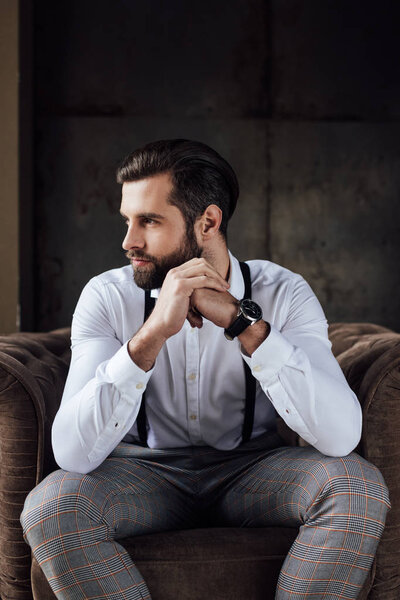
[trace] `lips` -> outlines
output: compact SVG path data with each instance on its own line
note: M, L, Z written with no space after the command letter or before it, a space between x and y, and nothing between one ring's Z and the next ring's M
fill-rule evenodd
M144 266L148 264L150 264L151 261L139 258L137 258L133 257L132 259L131 257L131 263L136 266Z

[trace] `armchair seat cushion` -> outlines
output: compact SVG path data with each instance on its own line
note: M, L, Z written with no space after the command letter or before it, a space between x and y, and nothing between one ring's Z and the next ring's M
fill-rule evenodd
M154 600L203 600L207 598L226 600L241 600L246 597L255 600L272 600L281 565L297 534L297 530L292 528L203 528L178 531L170 531L117 540L130 554L144 577ZM55 600L50 587L35 559L32 568L32 584L35 599L46 600Z
M129 553L145 579L153 600L201 600L208 598L215 600L274 600L276 586L282 564L297 534L297 528L270 527L262 528L229 528L216 527L178 531L170 531L117 540ZM54 600L55 597L37 561L33 558L32 567L32 586L35 600ZM361 593L360 600L366 599L371 586L374 570L372 569Z

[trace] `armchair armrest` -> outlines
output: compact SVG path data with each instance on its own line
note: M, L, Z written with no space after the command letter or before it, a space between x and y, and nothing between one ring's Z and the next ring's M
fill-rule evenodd
M51 449L51 425L59 405L69 363L69 329L47 334L23 333L0 337L0 520L2 531L0 539L0 598L10 598L31 599L30 575L31 557L28 547L23 539L19 519L27 493L47 474L57 468Z
M358 451L369 461L376 465L382 473L388 486L392 508L388 513L385 530L378 549L376 560L376 570L371 599L377 597L389 600L397 598L400 578L400 389L400 335L388 329L367 323L334 323L330 328L330 338L333 344L333 350L351 387L357 395L361 404L363 413L363 431Z

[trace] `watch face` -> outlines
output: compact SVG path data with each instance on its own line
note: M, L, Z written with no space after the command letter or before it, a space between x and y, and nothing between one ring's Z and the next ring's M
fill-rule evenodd
M246 299L241 302L241 308L243 313L245 317L254 322L260 320L262 317L262 310L260 306L251 300Z

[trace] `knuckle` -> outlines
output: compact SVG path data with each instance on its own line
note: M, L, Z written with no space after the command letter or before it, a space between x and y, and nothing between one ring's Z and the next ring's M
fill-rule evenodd
M174 268L175 269L171 269L169 273L170 273L170 278L174 281L176 282L181 280L180 273Z

